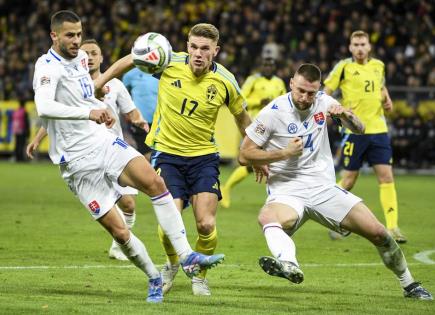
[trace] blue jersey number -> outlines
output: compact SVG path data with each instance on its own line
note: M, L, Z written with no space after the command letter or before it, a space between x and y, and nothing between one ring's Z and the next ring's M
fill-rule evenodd
M86 77L84 77L80 79L79 80L83 93L83 96L85 99L90 97L93 96L93 84L89 82L88 78Z
M305 143L304 148L306 148L310 149L310 152L313 152L314 150L313 143L314 141L312 139L312 134L308 134L307 139Z

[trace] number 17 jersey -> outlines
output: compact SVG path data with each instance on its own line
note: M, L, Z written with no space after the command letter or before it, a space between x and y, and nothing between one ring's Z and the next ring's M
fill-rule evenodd
M146 143L158 151L188 157L199 156L218 152L214 137L215 125L219 109L223 105L227 106L233 115L241 114L245 105L245 101L238 85L233 75L221 65L213 62L210 71L197 78L190 69L188 53L173 53L171 62L160 77L157 107L154 115L152 128L147 138Z

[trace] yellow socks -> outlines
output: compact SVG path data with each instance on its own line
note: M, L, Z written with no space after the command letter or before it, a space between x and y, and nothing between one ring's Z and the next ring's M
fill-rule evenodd
M386 221L386 225L387 229L394 229L398 227L398 207L397 196L395 187L394 182L390 183L379 184L380 192L380 199L381 205L383 209Z
M217 244L217 232L216 227L209 235L205 235L199 234L196 243L196 251L203 254L208 255L212 255L214 252L216 248ZM203 278L205 278L207 270L201 270L200 275L199 273L198 277Z
M171 265L175 265L179 263L179 261L178 256L169 239L164 233L162 229L159 224L158 228L158 232L160 241L163 246L167 256L168 260L171 264Z

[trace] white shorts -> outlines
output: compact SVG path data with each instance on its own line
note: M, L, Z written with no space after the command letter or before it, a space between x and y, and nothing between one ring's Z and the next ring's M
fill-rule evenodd
M87 208L94 219L98 219L108 212L115 204L122 194L118 189L120 187L118 183L118 178L130 160L134 158L142 155L122 140L112 135L110 135L96 146L95 150L84 156L64 164L60 164L61 175L71 190L80 200L83 205Z
M341 221L342 221L354 205L362 201L362 199L341 188L336 185L314 190L294 190L284 184L278 187L274 187L267 199L265 204L274 203L281 203L289 206L295 210L298 214L298 219L295 225L290 229L285 231L290 235L294 234L305 222L306 220L311 219L331 229L339 232L343 232L340 226Z

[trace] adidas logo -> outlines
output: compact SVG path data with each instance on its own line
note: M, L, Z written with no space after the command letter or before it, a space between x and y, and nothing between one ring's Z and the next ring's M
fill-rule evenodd
M179 80L177 80L172 83L171 84L171 85L176 87L181 88L181 81Z
M359 75L361 74L357 71L356 70L353 74L355 77L355 75Z

